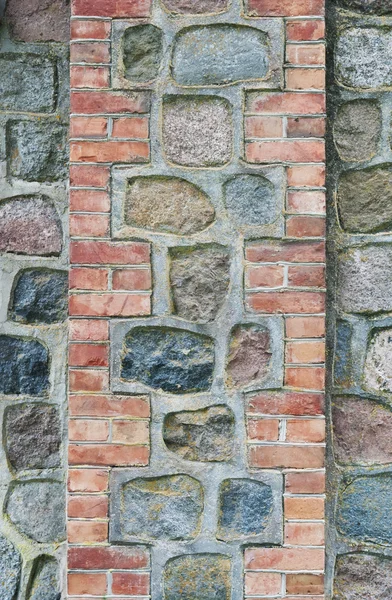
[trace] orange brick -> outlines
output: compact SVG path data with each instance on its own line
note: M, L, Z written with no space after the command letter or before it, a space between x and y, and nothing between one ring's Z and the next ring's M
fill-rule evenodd
M105 188L108 184L110 172L108 167L95 165L85 165L81 164L79 165L70 165L70 185L79 187L94 187Z
M118 243L114 242L88 241L72 242L70 246L71 262L79 264L91 264L134 265L145 264L149 263L150 257L150 244L142 242L122 242Z
M148 139L149 133L149 121L147 117L137 117L127 118L123 117L125 118L114 119L113 124L112 137L117 138L125 138Z
M285 262L302 263L306 262L313 263L321 263L325 262L325 243L321 241L319 242L290 241L284 242L272 242L266 241L261 243L259 242L248 244L246 248L246 260L253 262Z
M151 289L151 273L150 269L120 269L113 272L112 285L113 290L147 290Z
M103 367L108 366L109 355L107 344L94 344L78 343L69 345L69 365L74 366Z
M283 119L280 117L270 117L250 116L245 118L245 136L248 138L279 138L283 137Z
M110 197L106 191L92 190L73 190L70 191L70 211L102 212L110 212Z
M71 117L70 124L70 138L77 137L102 137L106 136L107 132L107 119L103 117Z
M324 523L308 523L305 522L301 523L285 523L285 543L290 545L307 546L323 546L325 542L325 538L324 529L325 531Z
M108 237L110 230L110 223L109 216L105 215L95 215L71 214L69 218L69 228L70 236L75 237L84 237L88 238L101 237Z
M107 591L107 581L105 573L68 573L68 594L71 595L105 595Z
M86 469L69 469L68 474L68 490L71 492L105 492L108 488L108 480L109 472L108 470Z
M286 47L286 59L288 63L298 65L325 65L325 44L288 44Z
M110 63L110 47L109 43L103 42L77 42L75 43L71 43L70 48L70 59L71 63Z
M253 288L265 287L270 288L279 287L283 286L284 278L284 270L283 266L277 265L262 265L264 266L250 267L246 268L246 282L248 287Z
M249 419L247 428L248 438L252 440L265 441L277 441L279 436L279 419Z
M96 89L109 87L110 79L110 72L108 67L100 66L99 67L89 66L72 65L70 68L70 87L75 89L86 88Z
M84 547L80 548L74 547L68 549L68 569L74 569L96 570L123 569L142 569L149 566L149 551L139 546L112 546L102 547Z
M289 21L286 26L286 36L288 41L318 41L323 39L325 35L325 25L324 20L311 20Z
M92 319L69 319L69 338L73 341L105 341L109 339L109 321Z
M149 449L145 446L115 445L117 444L83 444L79 445L70 443L68 455L69 464L74 465L111 466L144 466L148 464L149 458Z
M69 440L74 441L107 441L109 436L109 425L107 421L101 420L71 419L69 422Z
M292 90L325 90L325 70L317 68L300 68L287 68L285 72L286 80L286 88Z
M114 317L127 317L149 315L151 311L151 303L149 294L142 295L119 293L114 294L108 293L90 293L88 294L78 294L70 296L69 301L69 314L72 316L91 316Z
M68 500L68 518L86 518L93 519L106 518L108 515L108 496L101 496L93 495L91 496L84 495L80 496L71 496Z
M80 392L78 391L89 392L94 392L107 391L109 386L109 375L107 371L88 369L80 369L76 370L70 370L69 375L69 383L70 391Z
M284 511L285 519L298 519L309 520L324 519L324 499L317 497L286 497L284 500Z
M272 596L280 595L282 580L281 574L275 573L247 572L245 575L245 594L253 595Z
M323 138L325 135L325 128L326 122L323 117L297 117L293 118L289 118L287 122L287 137L292 138L305 138L312 137Z
M124 421L114 420L112 424L112 438L114 443L137 444L149 444L149 423L145 421L134 421L128 420Z
M286 219L286 235L289 237L301 238L308 237L325 237L326 233L326 221L324 217L304 216L291 216Z
M94 291L105 290L108 288L108 269L81 267L70 268L69 279L69 286L71 290L75 289L84 290L96 290ZM87 323L93 324L94 322L90 321Z
M325 165L299 165L297 166L290 166L287 170L287 181L289 186L298 187L321 187L325 185Z
M126 396L76 395L72 395L69 399L69 410L71 415L76 416L101 416L105 417L124 416L135 418L148 418L150 415L150 407L148 397L132 396Z
M299 442L320 443L325 441L325 423L323 419L305 419L301 420L290 420L287 422L286 441L293 442Z
M70 520L67 525L68 537L68 543L82 544L100 543L108 541L108 523L104 522L74 521Z
M326 107L326 103L325 94L319 93L273 92L269 93L262 92L260 95L250 95L247 104L247 111L251 113L303 115L320 114L325 113Z
M326 206L326 196L324 191L290 191L288 194L288 198L287 205L288 211L298 213L310 213L325 214Z
M316 595L322 595L324 592L324 578L322 575L302 574L289 574L286 578L286 590L287 594L291 594L298 595L298 594L307 595L311 594Z
M82 91L71 92L71 113L76 114L110 114L133 113L141 114L149 112L150 107L150 96L148 92L133 92L91 91L86 92Z
M137 163L148 162L150 151L148 143L143 141L87 141L85 142L81 141L75 142L70 142L70 160L76 162L116 163L122 162L129 163Z
M106 39L110 37L111 27L110 21L94 20L71 20L71 39L74 40L79 39L98 40L102 39Z
M323 390L325 386L325 367L287 367L285 370L285 385L290 387L301 388L311 390Z
M112 579L112 590L113 594L118 595L124 594L125 595L132 595L136 596L149 594L150 577L149 573L113 572Z
M245 551L245 569L267 569L283 571L314 570L323 570L324 566L324 552L322 549L290 548L247 548Z
M72 0L72 14L78 16L112 17L128 17L133 18L146 17L150 17L151 5L152 0L116 0L116 3L106 0L94 0L93 2L90 0Z
M322 266L306 266L303 265L299 266L289 266L288 271L288 285L296 287L310 287L325 288L326 283L325 280L325 268Z
M284 392L274 391L264 391L248 398L247 411L251 414L288 415L298 416L305 415L313 416L324 414L324 395L319 393Z
M324 455L325 451L322 446L296 446L285 444L286 445L260 446L252 446L249 450L249 464L251 468L299 468L303 469L320 468L324 467Z
M324 312L325 308L325 294L322 292L315 292L287 291L286 290L275 292L257 292L248 294L246 299L248 308L253 311L260 313L273 314L278 314L291 313L295 314L308 313L317 313Z
M325 492L325 473L321 470L316 472L291 472L286 474L285 479L285 491L293 494L321 494Z
M286 362L300 364L323 363L325 360L325 343L322 341L295 341L295 342L286 342Z
M323 140L307 140L302 140L261 141L254 141L246 143L246 161L253 163L266 163L273 162L282 163L303 162L320 162L325 160L325 144Z
M311 338L324 337L325 333L325 317L312 317L290 317L286 318L286 337L291 338Z

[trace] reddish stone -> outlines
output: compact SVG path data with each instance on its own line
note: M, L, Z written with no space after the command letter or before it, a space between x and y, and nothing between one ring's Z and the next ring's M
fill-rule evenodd
M69 25L70 15L69 0L25 0L21 2L20 0L7 0L5 16L12 36L15 40L26 42L35 42L48 41L67 42L69 39Z
M227 377L228 385L233 387L246 386L250 384L260 382L264 379L268 372L272 353L270 345L270 335L269 330L264 327L256 325L245 325L237 327L232 331L227 368Z

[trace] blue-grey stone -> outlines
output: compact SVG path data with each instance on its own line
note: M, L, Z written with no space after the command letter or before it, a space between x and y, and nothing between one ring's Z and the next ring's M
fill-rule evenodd
M8 53L0 55L0 70L1 74L0 87L0 110L45 113L52 112L55 107L57 73L55 64L50 60L37 55L29 54Z
M10 541L5 538L4 536L0 535L0 600L14 600L18 587L21 570L21 558L19 553Z
M231 557L220 554L215 554L205 553L203 554L191 554L178 556L168 561L165 566L164 575L164 600L230 600L231 596Z
M337 0L337 3L341 5L342 7L358 11L364 14L369 14L384 15L392 13L392 0Z
M45 393L49 386L49 357L47 349L39 341L33 340L27 340L22 338L4 335L0 335L0 394L26 394L36 396Z
M50 556L44 555L40 555L34 562L27 595L28 600L60 600L61 597L59 575L59 566L57 560Z
M237 226L259 226L273 223L278 217L278 207L275 190L273 183L263 176L246 174L236 176L229 180L224 186L225 201L226 207L231 218Z
M21 272L17 278L13 293L10 312L12 320L29 324L50 324L64 321L67 317L68 309L68 279L67 272L63 271L56 271L44 269L29 269Z
M352 365L352 351L351 347L353 328L351 324L346 321L338 320L336 324L335 343L334 366L334 380L336 385L344 387L350 387L350 380Z
M142 24L126 29L122 38L122 48L125 79L139 83L153 81L158 75L162 56L163 46L163 32L157 27L150 24Z

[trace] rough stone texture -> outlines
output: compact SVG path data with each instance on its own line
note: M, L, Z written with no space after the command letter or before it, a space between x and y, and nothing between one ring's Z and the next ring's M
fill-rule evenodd
M164 574L164 600L229 600L231 596L230 586L231 588L231 561L228 556L217 554L206 554L183 555L169 560L166 564Z
M125 77L130 81L139 83L153 81L157 76L159 71L163 49L163 34L161 30L153 25L149 24L147 25L139 25L126 29L123 35L122 42L123 63L125 70Z
M43 196L22 196L3 200L0 204L0 252L6 252L20 254L27 254L43 256L57 255L61 252L62 244L62 227L56 210L51 202Z
M121 377L125 380L137 381L153 388L176 394L206 391L211 387L214 364L214 347L213 340L205 335L195 334L189 331L165 327L136 327L125 337L122 361Z
M273 497L271 487L266 484L261 482L243 479L229 479L222 482L220 489L220 507L217 538L223 540L228 541L246 538L252 536L259 535L265 529L273 508Z
M0 335L0 394L24 394L36 396L45 393L49 386L49 357L47 349L39 341L26 339L10 336Z
M377 152L380 139L382 124L382 117L380 107L376 102L369 100L355 100L346 103L341 106L338 111L334 123L333 132L335 145L341 159L345 161L356 162L370 160Z
M28 599L31 600L60 600L61 595L60 591L59 570L58 561L51 557L43 555L37 558L34 565L29 588Z
M216 318L226 299L230 281L230 260L228 250L221 246L210 246L212 247L182 248L172 250L170 254L171 259L170 268L170 280L175 314L190 321L209 322Z
M61 428L58 409L53 406L42 404L34 404L30 404L8 407L5 414L4 421L5 445L8 459L13 469L17 470L28 469L39 469L55 467L60 465L61 461L59 452L61 443Z
M392 13L392 0L337 0L339 4L344 7L366 14L384 15Z
M203 488L197 480L187 475L174 475L152 478L137 478L123 485L121 493L121 504L122 508L120 520L122 533L125 540L136 536L142 540L189 540L195 538L199 532L201 524L201 517L203 510Z
M194 0L162 0L164 7L171 12L179 14L201 14L206 13L208 14L221 12L227 9L228 5L228 0L197 0L197 2Z
M32 54L0 54L0 71L2 75L0 82L0 110L38 112L45 113L52 112L55 106L56 67L51 60Z
M224 461L231 458L233 451L235 418L232 410L223 405L218 405L199 410L171 413L165 417L163 432L164 441L169 450L186 460L206 462Z
M392 567L391 560L380 556L361 553L341 555L337 559L335 569L335 579L333 600L389 600L392 596Z
M21 272L17 278L13 293L10 310L11 318L15 321L32 324L38 323L45 324L51 324L61 322L67 318L68 308L68 279L67 272L61 271L30 269Z
M18 587L21 571L21 559L19 553L10 541L5 538L4 536L0 535L0 600L13 600L16 594Z
M365 89L380 89L392 86L392 30L387 27L376 27L360 28L353 27L343 31L337 40L335 61L336 69L336 78L343 86Z
M36 121L11 121L8 125L9 172L11 176L28 181L55 181L67 178L68 167L67 144L68 128L57 123Z
M172 61L172 72L174 80L180 85L191 86L202 86L227 84L241 81L263 79L268 74L269 66L268 54L269 50L267 35L258 29L237 25L215 24L217 25L198 26L187 28L180 32L175 40Z
M364 371L365 383L366 388L371 390L387 392L392 392L392 329L384 329L373 332L366 359L365 367Z
M336 321L335 342L334 367L334 380L335 384L344 387L350 387L351 379L351 375L353 363L352 348L351 344L352 340L353 328L351 324L342 320Z
M392 169L384 166L356 171L350 171L343 173L339 181L338 194L338 207L341 225L344 230L354 233L374 233L380 231L390 231L392 227Z
M25 0L23 3L18 0L7 0L6 7L5 17L12 36L15 40L25 42L35 42L46 41L67 42L69 38L69 0Z
M235 327L232 331L231 335L227 365L227 384L231 387L245 387L250 384L261 383L268 373L272 354L271 347L270 333L268 329L259 325L249 324Z
M263 176L243 174L232 178L224 185L225 202L230 218L237 226L258 226L272 223L277 219L279 212L279 207L277 203L275 189L273 183Z
M59 542L65 540L65 489L63 484L49 480L32 480L15 483L9 495L6 507L6 511L11 521L20 532L40 543Z
M163 142L164 150L168 160L176 164L192 167L210 167L224 165L230 161L232 154L232 143L233 139L231 107L228 101L220 97L212 96L200 96L196 97L188 96L166 97L163 106Z
M154 231L158 233L170 233L178 235L190 235L201 231L210 225L215 217L215 210L207 195L191 183L183 179L173 177L154 176L150 177L137 177L130 180L127 189L125 208L125 222L130 226Z

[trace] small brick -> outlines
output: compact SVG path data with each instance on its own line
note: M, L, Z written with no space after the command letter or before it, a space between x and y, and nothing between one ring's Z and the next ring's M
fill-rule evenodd
M71 214L69 218L69 232L71 237L88 238L93 238L95 237L102 238L108 237L110 230L110 223L109 216L105 215L91 215Z
M325 423L323 419L303 419L299 420L290 420L287 422L286 437L286 441L291 442L321 443L325 441Z
M70 137L72 138L85 137L92 138L96 137L100 138L107 135L107 119L103 117L72 117L70 121Z
M147 290L151 289L151 273L150 269L121 269L113 271L112 286L112 290L126 290L130 291L141 290Z
M81 165L70 165L70 185L77 187L92 187L105 188L108 186L110 171L108 167L95 165ZM110 208L110 201L109 206Z
M274 162L278 163L295 162L319 162L325 160L325 144L323 140L282 140L280 141L254 141L246 143L246 161L253 163L267 163Z
M291 64L300 65L325 65L325 44L288 44L286 47L286 61Z
M248 288L258 288L262 287L271 288L283 286L284 278L284 267L279 265L262 265L264 266L250 267L246 268L246 283Z
M149 458L149 449L145 446L115 445L117 444L85 444L79 445L70 443L68 455L69 464L74 465L109 466L144 466L148 464Z
M287 68L285 72L286 80L286 88L290 90L325 90L325 70L316 68L299 68Z
M149 121L147 117L135 117L129 118L123 117L125 118L114 119L113 121L112 138L117 138L148 139L149 135Z
M325 474L322 470L317 472L295 472L287 473L285 477L285 491L294 494L321 494L325 492Z
M247 295L247 308L258 313L275 314L286 314L317 313L324 312L325 308L325 294L322 292L315 292L287 291L286 290L275 292L258 292Z
M252 414L286 415L301 416L311 416L322 415L324 411L324 395L317 393L285 392L266 391L250 397L248 401L247 411Z
M149 567L149 552L145 547L135 546L109 546L111 547L70 548L68 551L68 569L98 570L121 569L143 569Z
M70 48L70 59L71 63L103 63L107 64L110 63L110 47L109 43L101 42L83 42L77 43L71 43Z
M148 595L150 586L150 577L149 573L137 573L113 572L112 577L112 593L116 595L133 595L137 596L142 595Z
M326 196L324 191L291 191L288 193L287 208L289 212L302 213L315 213L324 215L326 210Z
M69 319L69 338L73 341L107 341L109 338L109 321L92 319Z
M285 523L285 542L286 544L302 546L323 546L325 542L325 528L324 523Z
M68 429L69 440L74 441L107 441L109 436L109 422L102 420L70 419L69 424L69 431Z
M106 518L108 515L108 496L99 496L95 495L89 496L84 495L80 496L72 496L68 498L68 518L84 518L95 519Z
M135 418L148 418L150 415L150 407L148 397L132 396L103 396L78 395L69 397L69 410L71 415L76 416L101 416L105 417L124 416Z
M295 341L295 342L286 342L286 363L303 364L310 364L325 363L325 343L322 341Z
M140 114L149 112L150 107L150 96L148 92L133 92L91 91L87 92L75 91L71 93L71 113L76 114L105 114L136 113Z
M321 446L295 446L287 444L286 445L262 446L252 446L249 450L249 464L251 468L299 468L303 469L320 468L324 467L324 457L325 449Z
M106 191L94 190L70 190L70 211L100 212L110 212L110 197Z
M320 595L324 594L324 578L322 575L302 574L288 574L286 578L286 593L296 595L300 594L305 595L313 594L314 595Z
M147 142L139 141L87 141L85 142L81 141L75 142L70 142L70 160L76 162L116 163L138 163L148 161L150 152L149 145Z
M325 317L312 317L290 317L286 318L286 338L316 338L325 336Z
M108 346L101 344L94 344L78 343L69 345L69 365L74 367L78 366L99 367L103 367L108 366L109 357Z
M88 369L80 369L76 370L70 370L69 375L69 383L70 391L79 392L96 392L107 391L109 386L109 375L107 371Z
M325 95L321 93L306 93L284 92L276 92L266 93L264 92L259 95L250 95L247 106L247 111L251 113L303 115L324 114L326 110L326 102Z
M143 295L116 293L117 294L105 293L90 293L88 294L80 294L72 295L69 300L69 314L72 316L86 316L109 317L128 317L149 315L151 311L151 302L149 294Z
M289 118L287 122L287 137L292 138L306 138L310 137L323 138L325 135L326 120L322 117L296 117L294 118Z
M76 242L72 242L70 246L71 253L71 263L82 264L94 264L131 265L148 264L150 259L150 244L142 242L122 242L118 243L114 242L88 241L80 241Z
M317 497L298 498L294 497L286 497L284 500L284 513L285 519L292 519L315 520L324 518L324 499Z
M71 20L71 39L76 40L80 39L97 40L106 39L110 37L111 27L110 21L94 20Z
M319 20L311 20L289 21L286 26L286 36L288 41L318 41L324 39L325 35L325 21L321 19Z
M313 237L325 237L326 233L326 221L324 217L304 216L291 216L286 219L286 236L296 238Z
M108 490L108 482L109 472L108 470L86 469L69 469L68 474L68 490L71 492L104 492Z
M325 280L325 270L324 266L302 265L300 266L289 266L288 271L288 285L295 287L309 287L324 288L326 283Z
M107 591L107 577L105 573L68 573L68 594L72 596L75 595L105 595Z
M94 0L93 2L90 0L72 0L72 14L78 16L112 17L124 17L135 18L150 17L151 5L152 0L116 0L116 2L105 0Z
M247 572L245 575L245 594L248 595L275 596L280 594L282 583L282 578L281 574L275 573Z
M323 390L325 386L325 367L287 367L285 370L285 385L296 388L300 388L310 390Z
M108 541L108 523L104 522L74 521L69 520L67 526L68 538L68 542L72 544L85 544L100 543Z
M91 290L100 291L107 290L108 286L108 276L109 272L108 269L81 267L76 267L71 269L70 268L69 281L69 286L71 290L77 289L82 290ZM89 321L89 323L95 323L90 321Z
M249 440L266 441L277 441L279 437L279 419L249 419L247 426L247 432Z
M295 241L281 242L270 242L266 241L261 243L260 242L248 244L245 251L246 259L251 262L266 262L321 263L325 262L325 243L321 241L319 242L299 242Z
M128 420L124 421L114 420L112 424L112 439L114 443L121 443L134 445L141 444L149 444L149 423L145 421L134 421Z
M245 551L245 569L268 569L282 571L293 571L324 570L324 551L321 549L291 548L247 548Z
M279 138L283 137L283 119L280 117L268 117L250 116L245 118L245 134L246 138Z
M325 185L325 165L299 165L297 166L290 166L287 170L287 181L289 186L296 187L321 187Z
M110 79L110 72L108 67L100 66L99 67L89 66L72 65L70 68L70 87L75 89L88 88L92 89L105 88L109 87Z

